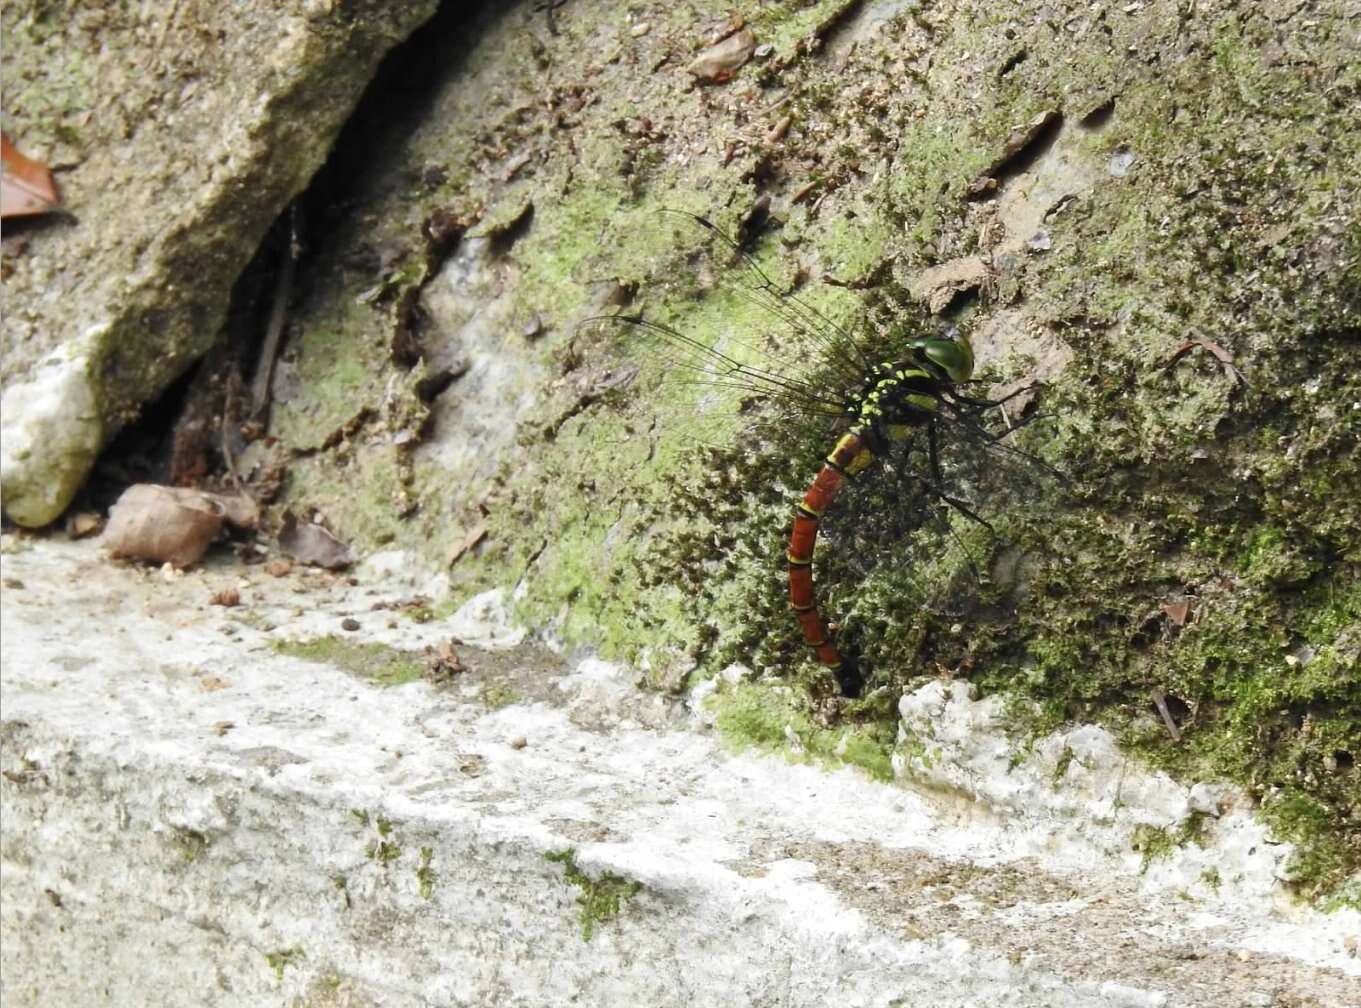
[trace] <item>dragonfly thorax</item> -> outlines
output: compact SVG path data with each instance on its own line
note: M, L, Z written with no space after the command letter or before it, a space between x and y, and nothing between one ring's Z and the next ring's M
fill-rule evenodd
M904 440L913 429L928 425L935 415L941 393L950 383L935 366L914 356L910 359L896 362L884 362L872 368L852 408L860 427L887 441Z

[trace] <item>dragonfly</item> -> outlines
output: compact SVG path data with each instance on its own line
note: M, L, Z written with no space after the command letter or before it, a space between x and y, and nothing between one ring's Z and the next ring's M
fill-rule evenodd
M909 443L925 442L925 465L909 475L929 497L989 530L989 521L946 480L941 462L942 432L949 431L954 443L969 443L991 454L1046 465L1031 454L1002 442L1039 414L1031 413L998 426L984 421L991 414L1003 414L1007 403L1034 390L1025 384L1000 397L990 399L967 393L976 382L974 352L968 338L955 329L897 339L890 356L875 353L869 341L838 324L810 302L780 288L738 241L706 218L678 211L663 211L684 216L727 248L745 276L744 296L779 321L792 333L794 345L781 351L739 355L706 344L669 325L635 314L602 315L584 321L624 324L650 332L681 353L672 362L698 382L773 398L795 412L822 418L840 433L794 506L785 556L788 601L804 644L835 680L843 697L860 697L867 680L858 658L838 646L818 602L814 576L814 554L820 527L844 487L858 480Z

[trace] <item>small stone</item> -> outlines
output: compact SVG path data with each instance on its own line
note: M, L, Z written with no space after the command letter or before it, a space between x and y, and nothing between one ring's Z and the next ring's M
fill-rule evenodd
M1108 166L1108 172L1112 177L1121 178L1125 177L1128 173L1135 160L1134 153L1127 151L1119 151L1111 157Z
M698 80L705 83L719 83L732 79L740 68L752 55L756 47L755 38L749 30L743 29L702 51L687 67L688 72Z
M526 748L528 743L526 738L523 736L516 736L509 741L509 745L514 749L519 750Z
M646 22L641 22L632 26L630 33L632 37L637 38L644 36L650 31L650 24Z
M353 618L348 617L341 620L341 628L347 631L357 631L361 628L361 624Z
M78 512L69 517L67 523L67 531L70 536L77 539L87 537L101 530L102 519L99 514L92 512Z
M274 577L283 577L290 573L292 569L292 564L291 560L281 557L276 557L266 562L264 566L265 572Z

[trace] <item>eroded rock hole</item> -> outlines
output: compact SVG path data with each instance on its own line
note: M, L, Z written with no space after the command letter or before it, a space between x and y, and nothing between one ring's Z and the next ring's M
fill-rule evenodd
M307 296L316 279L311 268L343 228L353 228L352 213L385 157L400 156L410 135L429 114L438 89L470 50L469 38L506 13L487 5L445 1L429 21L387 55L334 144L331 154L303 192L281 212L232 288L226 320L212 347L154 400L107 446L74 507L106 510L128 484L142 482L213 488L234 480L233 463L252 441L267 436L269 402L287 397L287 378L271 371L277 361L287 362L291 309ZM408 251L360 242L340 262L341 267L381 275L397 266ZM423 397L434 398L466 370L452 365L431 376L419 389ZM426 165L410 182L422 194L446 184L447 173L443 165ZM410 326L400 327L415 345L403 350L407 364L421 358L419 312L413 307ZM462 233L431 236L437 252L448 254ZM262 354L274 311L282 312L277 343Z

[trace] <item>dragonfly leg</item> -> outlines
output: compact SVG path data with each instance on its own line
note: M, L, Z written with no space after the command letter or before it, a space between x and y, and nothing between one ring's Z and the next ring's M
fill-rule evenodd
M848 698L856 698L860 696L864 687L864 679L859 667L858 661L851 656L843 655L841 665L833 671L842 695Z

